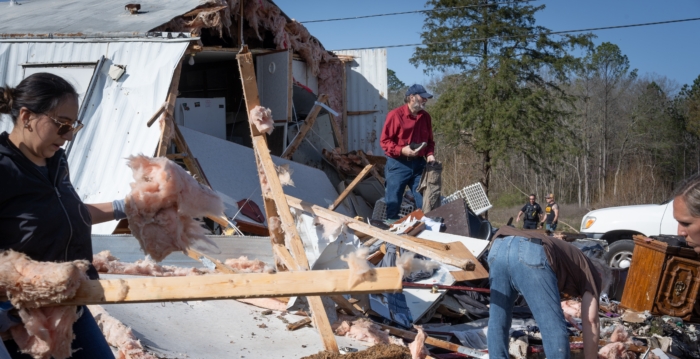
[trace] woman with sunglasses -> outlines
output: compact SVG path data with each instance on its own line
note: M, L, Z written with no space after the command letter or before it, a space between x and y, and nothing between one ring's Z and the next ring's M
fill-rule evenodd
M0 133L0 251L11 249L25 254L34 260L59 262L83 259L92 262L91 225L115 219L114 203L84 204L71 184L66 156L62 148L82 126L78 119L78 96L74 88L61 77L47 73L36 73L24 79L16 88L0 87L0 114L8 114L14 124L13 131ZM71 358L115 358L87 307L81 307L82 314L73 327L75 336L72 346L75 352ZM15 325L21 325L8 302L0 303L0 335L12 358L32 358L28 355L19 353L16 343L10 338L8 329ZM98 279L97 271L91 265L88 275L91 279Z

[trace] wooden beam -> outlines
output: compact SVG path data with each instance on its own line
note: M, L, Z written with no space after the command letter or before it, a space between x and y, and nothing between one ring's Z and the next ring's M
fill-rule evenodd
M72 299L63 301L54 305L79 305L129 303L143 303L168 301L258 298L339 294L401 292L401 281L398 268L390 267L388 268L376 268L376 280L362 282L350 288L349 283L350 270L303 271L295 272L281 272L273 274L261 273L247 273L176 277L123 278L117 279L83 281Z
M238 273L236 270L226 265L217 259L206 255L194 249L188 248L187 250L187 254L189 257L204 263L205 259L211 262L215 265L215 268L218 272L232 274Z
M348 106L347 83L347 76L348 64L342 61L342 104L343 108L342 117L342 136L343 146L341 146L343 153L347 152L349 147L348 124L348 117L347 110Z
M289 323L287 326L287 330L290 331L294 331L298 329L307 325L311 325L312 321L311 318L306 317L298 321L293 323Z
M282 226L286 230L285 235L289 236L289 245L293 248L288 248L294 256L295 266L289 270L310 270L307 257L293 217L287 203L268 148L265 135L260 133L254 125L249 121L256 161L259 170L263 170L260 179L268 221L271 216L279 216ZM260 104L253 58L246 45L237 56L246 105L247 113ZM308 296L307 300L312 313L312 317L322 339L324 347L327 351L339 352L337 343L320 296ZM276 236L272 243L285 244L285 239L280 231L271 231L271 237ZM266 181L272 193L267 193L262 181Z
M379 112L378 110L365 110L361 111L347 111L347 116L357 116L362 115L371 114Z
M452 265L462 269L473 270L476 264L470 260L450 254L410 240L405 237L374 227L370 225L327 209L301 200L287 195L286 198L290 206L338 223L344 223L351 229L371 236L405 249L443 263Z
M160 117L167 108L168 104L168 101L165 101L152 116L148 121L147 123L147 127L151 127L156 120Z
M340 149L340 153L346 153L346 147L344 143L343 136L343 134L336 120L334 115L330 112L328 112L328 113L330 120L332 131ZM327 100L323 102L325 104L330 107L330 106Z
M335 210L349 194L364 178L370 171L374 166L370 164L363 169L340 195L329 207L330 210Z
M425 343L436 347L459 353L464 354L478 358L488 358L488 354L485 352L438 339L426 335ZM417 334L417 333L377 323L383 330L388 330L390 334L409 340L414 340Z
M385 185L385 181L384 177L380 175L376 168L373 168L371 171L372 175L384 186ZM370 164L370 163L363 151L359 150L358 149L357 153L360 158L362 165L366 165Z
M281 156L282 158L289 159L297 149L300 144L301 144L307 133L311 130L322 107L317 104L315 104L299 130L299 131L293 140L287 147ZM318 102L323 102L328 96L324 94L320 94Z
M355 308L352 303L349 302L346 298L338 294L328 296L337 304L339 308L343 309L347 315L361 316L365 315L361 311Z
M164 135L167 130L172 130L169 125L174 124L173 118L176 101L179 91L179 84L183 65L185 57L183 56L180 60L173 74L173 75L164 107L164 111L160 111L164 122L161 130L161 134L158 146L156 150L156 158L165 155L167 151L167 147L170 143L170 140L165 141ZM151 120L148 122L152 124Z

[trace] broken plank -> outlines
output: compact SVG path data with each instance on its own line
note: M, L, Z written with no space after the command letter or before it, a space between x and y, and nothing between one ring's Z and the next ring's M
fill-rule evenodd
M301 200L287 195L286 198L290 206L338 223L343 223L351 229L371 236L413 252L443 263L452 265L462 269L471 270L475 269L475 262L471 260L456 256L412 241L403 236L388 232L327 209Z
M151 127L156 120L160 117L167 108L168 104L168 101L165 101L159 108L148 121L147 123L147 127Z
M287 326L287 330L292 331L296 330L302 327L309 325L311 325L312 321L311 318L307 317L293 323L289 323Z
M478 358L489 358L488 354L482 351L470 348L453 343L445 341L428 336L426 335L425 344L431 345L440 348L459 353L464 354ZM390 334L409 340L415 340L417 333L377 323L383 330L388 330Z
M340 148L340 153L347 153L343 138L343 135L335 119L335 116L329 111L328 113L333 133L339 148ZM330 108L327 98L323 103Z
M374 166L369 163L356 177L340 195L329 208L331 210L335 210L349 194L355 187L360 181L362 181L367 174Z
M268 220L268 228L270 216L279 216L282 227L286 231L284 235L279 231L270 231L272 244L286 244L285 236L289 236L289 241L291 248L287 248L293 253L295 261L294 266L288 270L309 270L309 265L303 245L298 233L294 219L284 197L284 193L272 161L267 144L265 135L259 132L255 126L249 121L256 161L260 175L260 181L263 194L265 210ZM247 46L244 46L236 57L238 62L246 106L248 115L260 103L253 57ZM320 296L308 296L307 300L314 321L321 337L325 349L334 352L339 352L338 346ZM266 181L272 193L266 193L264 181Z
M76 305L159 302L168 301L282 297L291 296L317 296L335 294L401 292L401 280L398 268L376 268L376 280L362 282L350 288L348 281L350 270L339 270L282 272L273 274L261 273L248 273L177 277L126 278L83 281L72 299L63 301L54 305Z
M374 177L384 186L385 184L385 180L379 173L376 169L377 168L372 168L371 172ZM362 165L366 165L370 164L370 163L363 151L359 150L358 149L357 153L360 158Z
M309 114L304 121L304 122L299 131L292 141L287 147L280 157L287 159L290 159L293 154L297 149L302 142L308 132L310 131L314 124L319 113L322 108L319 104L315 104ZM328 95L321 94L318 99L318 102L324 102Z
M189 257L199 261L203 263L205 267L209 267L205 261L208 261L214 264L215 268L218 272L232 274L238 273L236 270L226 265L220 261L212 257L206 255L194 249L188 248L186 253Z
M345 311L347 315L363 316L363 313L355 308L352 303L351 303L342 295L337 294L329 296L338 306L341 309Z

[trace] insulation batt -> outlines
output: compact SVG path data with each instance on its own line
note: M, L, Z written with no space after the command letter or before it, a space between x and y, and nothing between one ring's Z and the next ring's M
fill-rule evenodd
M0 287L12 301L13 306L19 309L26 308L36 308L51 303L59 302L73 297L83 280L87 280L86 272L89 265L88 261L82 260L61 263L51 262L40 262L29 259L25 254L8 250L0 253Z
M250 112L249 116L249 120L257 129L261 133L267 133L268 135L272 133L274 128L274 124L271 113L270 109L260 106L255 106Z
M379 344L394 344L406 347L402 339L394 337L388 334L388 331L384 331L376 324L364 318L352 320L356 317L342 316L342 320L333 324L334 332L336 335L345 336L374 345Z
M200 184L182 168L174 162L164 157L152 158L141 155L128 158L135 182L130 184L132 189L126 198L126 212L129 222L129 227L134 236L139 240L142 250L158 262L174 251L184 251L199 239L215 247L214 243L208 240L205 235L206 231L194 217L217 216L224 212L223 200L212 190Z
M156 357L145 352L143 347L138 339L134 335L131 329L107 313L102 306L92 305L89 308L105 338L110 345L118 349L118 354L117 359L157 359Z
M627 344L632 343L629 334L623 325L615 325L611 334L610 339L611 343L604 346L598 351L598 359L635 359L636 355L632 352L627 350Z
M573 325L576 329L582 330L581 325L573 318L581 318L581 302L574 300L561 301L561 305L566 321Z
M250 260L245 256L241 256L237 259L234 258L225 260L224 264L230 267L239 272L246 273L274 273L274 269L266 265L263 261L257 260Z
M184 276L188 276L201 275L215 273L215 271L204 268L185 268L158 264L152 260L139 260L134 263L127 263L119 261L119 259L111 255L110 251L106 250L93 256L93 264L99 272L111 274L145 275L159 277Z
M351 253L346 256L341 257L341 260L347 262L350 270L350 275L348 279L348 283L351 288L360 283L367 281L372 281L376 279L376 271L366 259L369 253L369 248L365 247L362 247Z
M65 359L72 355L71 343L74 338L73 325L78 319L77 306L57 306L40 308L20 309L19 314L24 324L10 328L12 336L22 353L30 355L35 359Z
M286 165L276 166L276 171L278 175L280 182L282 186L294 186L294 182L291 178L293 171L294 170L289 167L289 164L284 164Z
M10 333L22 352L36 359L62 359L70 357L72 353L71 344L74 337L72 325L78 319L76 306L38 307L51 303L59 302L73 298L82 281L87 280L86 272L90 262L83 260L62 263L33 261L24 254L9 250L0 253L0 288L5 295L11 299L12 303L19 311L23 324L11 328Z
M409 348L413 359L425 359L430 353L425 346L426 335L421 326L414 326L418 332L413 342L409 344Z
M315 226L321 226L323 230L322 237L330 241L335 240L340 234L342 230L343 225L331 220L326 219L318 216L315 216L313 222Z
M424 271L431 272L436 269L440 267L439 263L429 260L418 259L414 257L415 255L414 253L406 252L396 259L396 265L399 269L402 276L402 278L408 277L414 272Z

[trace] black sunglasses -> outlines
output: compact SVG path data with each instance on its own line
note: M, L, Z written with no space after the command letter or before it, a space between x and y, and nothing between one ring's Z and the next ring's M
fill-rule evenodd
M75 121L71 123L65 123L56 119L52 117L47 114L43 114L52 120L58 126L58 130L57 132L60 136L64 135L70 131L72 131L74 135L78 133L84 126L81 121Z

